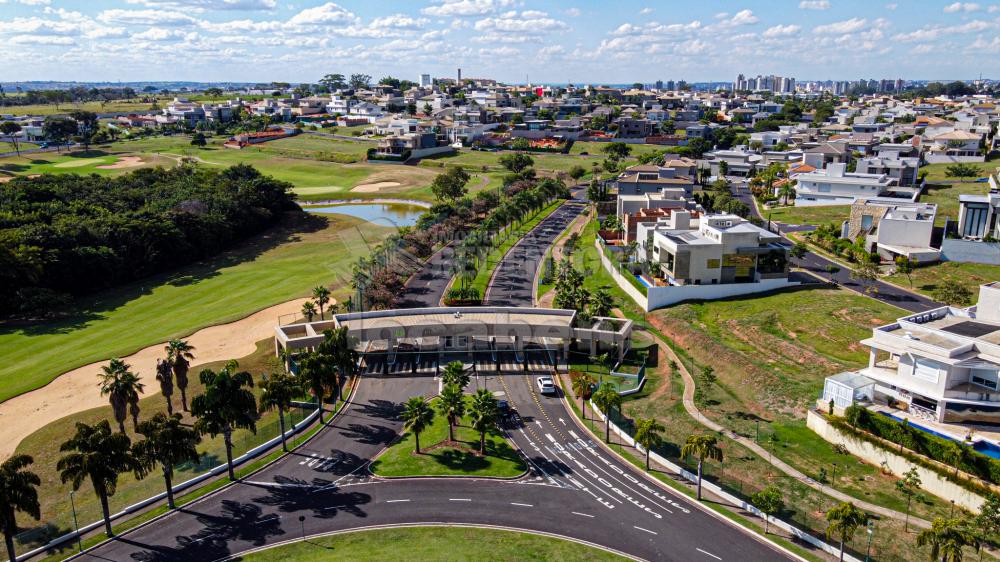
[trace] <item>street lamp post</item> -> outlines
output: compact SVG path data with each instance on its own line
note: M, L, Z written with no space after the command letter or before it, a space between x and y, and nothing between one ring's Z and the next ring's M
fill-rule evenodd
M831 482L831 487L835 487L836 481L836 479L837 463L833 463L833 470Z
M869 521L867 526L868 540L865 562L869 562L870 558L871 549L873 536L874 523L873 521Z
M83 551L82 544L82 538L79 531L78 521L77 514L75 507L75 499L74 501L75 490L71 490L69 494L70 498L73 517L74 524L74 528L77 536L78 546L79 551L82 552Z

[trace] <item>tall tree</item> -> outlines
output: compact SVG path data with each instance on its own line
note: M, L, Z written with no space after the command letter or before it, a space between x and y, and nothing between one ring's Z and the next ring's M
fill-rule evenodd
M69 138L78 133L78 126L75 120L64 117L49 116L44 120L42 129L43 137L57 144L57 150Z
M236 480L232 462L232 434L235 429L246 429L256 434L257 408L256 398L251 390L254 385L251 375L245 371L237 371L238 363L233 360L217 373L208 368L199 373L199 379L205 388L205 393L194 398L191 405L192 414L198 418L194 426L200 435L208 434L214 437L222 433L225 443L229 480Z
M602 287L596 290L590 295L589 304L589 311L592 316L600 316L605 317L610 315L615 303L610 292L606 289Z
M724 459L722 450L718 445L718 439L713 435L706 435L689 435L681 449L680 456L684 458L692 456L698 458L697 467L697 499L700 501L702 497L701 493L702 489L703 465L705 459L715 460L720 462Z
M499 415L498 403L496 399L488 389L479 389L473 396L471 401L469 413L471 417L471 427L480 434L480 445L479 450L481 455L485 455L485 441L486 433L497 423Z
M12 121L4 121L0 123L0 133L8 136L9 140L14 147L17 155L20 156L19 147L19 141L15 135L22 130L21 125Z
M655 419L651 418L643 418L636 421L636 429L634 437L635 441L645 449L645 465L646 471L649 471L650 465L650 453L652 449L662 444L662 433L666 428Z
M370 75L359 73L355 73L350 76L349 83L350 87L355 90L368 89L370 86L372 78Z
M89 145L94 135L97 131L98 119L96 113L88 111L77 110L70 113L70 117L78 124L78 132L85 146L85 150L89 150Z
M108 396L117 423L121 433L125 433L124 423L131 409L134 425L138 426L139 400L139 395L145 387L139 380L138 375L131 371L131 366L118 358L112 358L107 366L102 366L102 372L99 376L101 380L99 384L100 391L102 396Z
M442 201L450 201L452 202L465 196L467 192L466 185L471 177L465 170L459 167L452 167L443 173L436 176L432 182L431 187L432 192L437 200Z
M182 424L180 414L169 415L159 412L151 418L140 423L137 431L145 438L133 446L133 451L138 461L143 464L145 471L152 471L158 464L162 471L167 495L167 503L170 510L175 508L172 483L175 466L187 462L197 463L200 457L197 447L201 440L197 431Z
M584 418L586 418L586 401L589 400L593 391L594 377L586 373L577 373L572 379L571 383L573 392L580 400Z
M347 88L347 83L343 74L327 74L318 82L331 91L335 91L341 89Z
M326 356L336 371L334 381L336 393L343 402L343 389L347 381L357 373L359 354L355 348L356 343L355 339L350 337L347 326L324 330L324 340L320 345L317 351Z
M330 302L330 290L324 286L318 286L313 289L312 294L315 301L318 306L321 320L324 319L324 308L326 304Z
M828 523L827 532L828 536L833 535L839 537L839 561L843 562L844 557L845 543L852 538L855 532L861 527L867 524L868 520L868 514L857 508L853 503L847 502L843 502L828 511L825 517Z
M120 475L131 471L139 478L145 477L145 473L142 465L135 457L132 452L130 439L123 433L113 433L107 419L92 426L78 422L76 426L76 434L61 445L60 450L67 453L58 461L57 466L63 483L69 482L74 490L78 490L84 481L89 479L100 501L107 537L114 537L111 525L109 503L109 497L114 495Z
M432 422L434 417L434 411L427 403L422 396L413 396L405 403L402 415L405 430L413 433L415 441L415 453L420 454L420 449L419 434L425 430Z
M40 519L40 505L38 499L37 488L41 483L40 478L33 472L27 469L33 462L32 456L17 454L0 463L0 526L3 532L9 559L16 560L16 555L14 538L17 533L16 512L21 511L36 520Z
M299 360L299 375L306 385L312 392L316 400L319 413L319 419L321 424L325 423L323 418L324 408L324 400L328 392L337 382L337 373L330 357L317 352L313 352L306 355Z
M441 377L442 384L446 386L451 385L457 386L460 390L464 390L468 385L471 379L462 362L458 361L452 361L446 365Z
M610 442L610 419L612 410L616 408L620 408L622 403L622 396L611 386L604 383L593 396L592 400L597 406L604 413L606 429L606 442Z
M454 428L457 423L465 414L465 401L461 388L455 385L448 385L443 388L436 404L438 412L445 416L448 422L449 437L449 441L455 441L454 432Z
M299 378L284 372L275 368L269 375L265 375L261 383L260 412L277 410L279 416L280 434L283 451L288 452L285 434L285 414L289 409L294 399L302 394L303 389Z
M194 358L193 352L195 348L189 344L186 340L174 339L169 341L165 349L168 355L167 360L171 363L173 370L177 387L181 394L182 406L183 411L188 411L188 406L186 394L186 390L189 382L188 378L188 374L190 366L190 360Z
M315 315L317 315L317 308L314 302L310 301L306 301L302 306L301 312L306 318L308 322L312 322Z
M929 555L930 562L936 562L939 558L940 562L962 562L964 555L962 550L966 547L970 547L977 551L982 547L974 529L970 527L969 522L959 518L934 518L931 528L922 530L917 537L918 546L930 545L931 549Z
M173 370L169 361L161 359L157 359L156 368L156 379L159 384L161 393L166 398L167 415L173 415L172 395L174 390Z

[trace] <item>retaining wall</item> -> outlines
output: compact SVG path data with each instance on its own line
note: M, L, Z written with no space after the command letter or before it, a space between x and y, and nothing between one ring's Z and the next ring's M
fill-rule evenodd
M942 261L949 261L1000 265L1000 243L993 243L978 241L946 238L942 241L941 254Z

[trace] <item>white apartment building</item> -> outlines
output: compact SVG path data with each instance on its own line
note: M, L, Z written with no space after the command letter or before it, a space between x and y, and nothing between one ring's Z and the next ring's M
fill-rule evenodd
M872 336L860 343L870 348L869 366L863 369L827 377L824 387L822 402L833 401L837 407L847 407L855 403L888 405L895 410L941 423L972 424L1000 424L1000 282L981 285L978 303L968 308L944 307L903 317L893 323L875 328Z
M831 163L824 169L795 175L793 179L797 182L795 186L796 193L795 206L849 205L859 198L894 197L901 198L901 202L915 200L918 194L918 189L914 187L902 187L898 185L898 180L885 174L871 174L846 171L846 163Z

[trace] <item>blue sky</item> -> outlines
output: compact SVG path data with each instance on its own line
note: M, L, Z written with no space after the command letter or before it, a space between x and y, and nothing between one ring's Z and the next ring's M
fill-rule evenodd
M944 79L984 77L1000 78L1000 0L973 2L902 0L637 1L461 0L377 0L328 2L313 0L0 0L0 43L5 45L0 62L0 80L158 80L314 82L326 73L364 72L378 78L386 75L414 79L422 72L451 77L459 66L466 77L489 77L508 81L607 83L665 80L731 80L737 73L785 75L803 79L911 78Z

